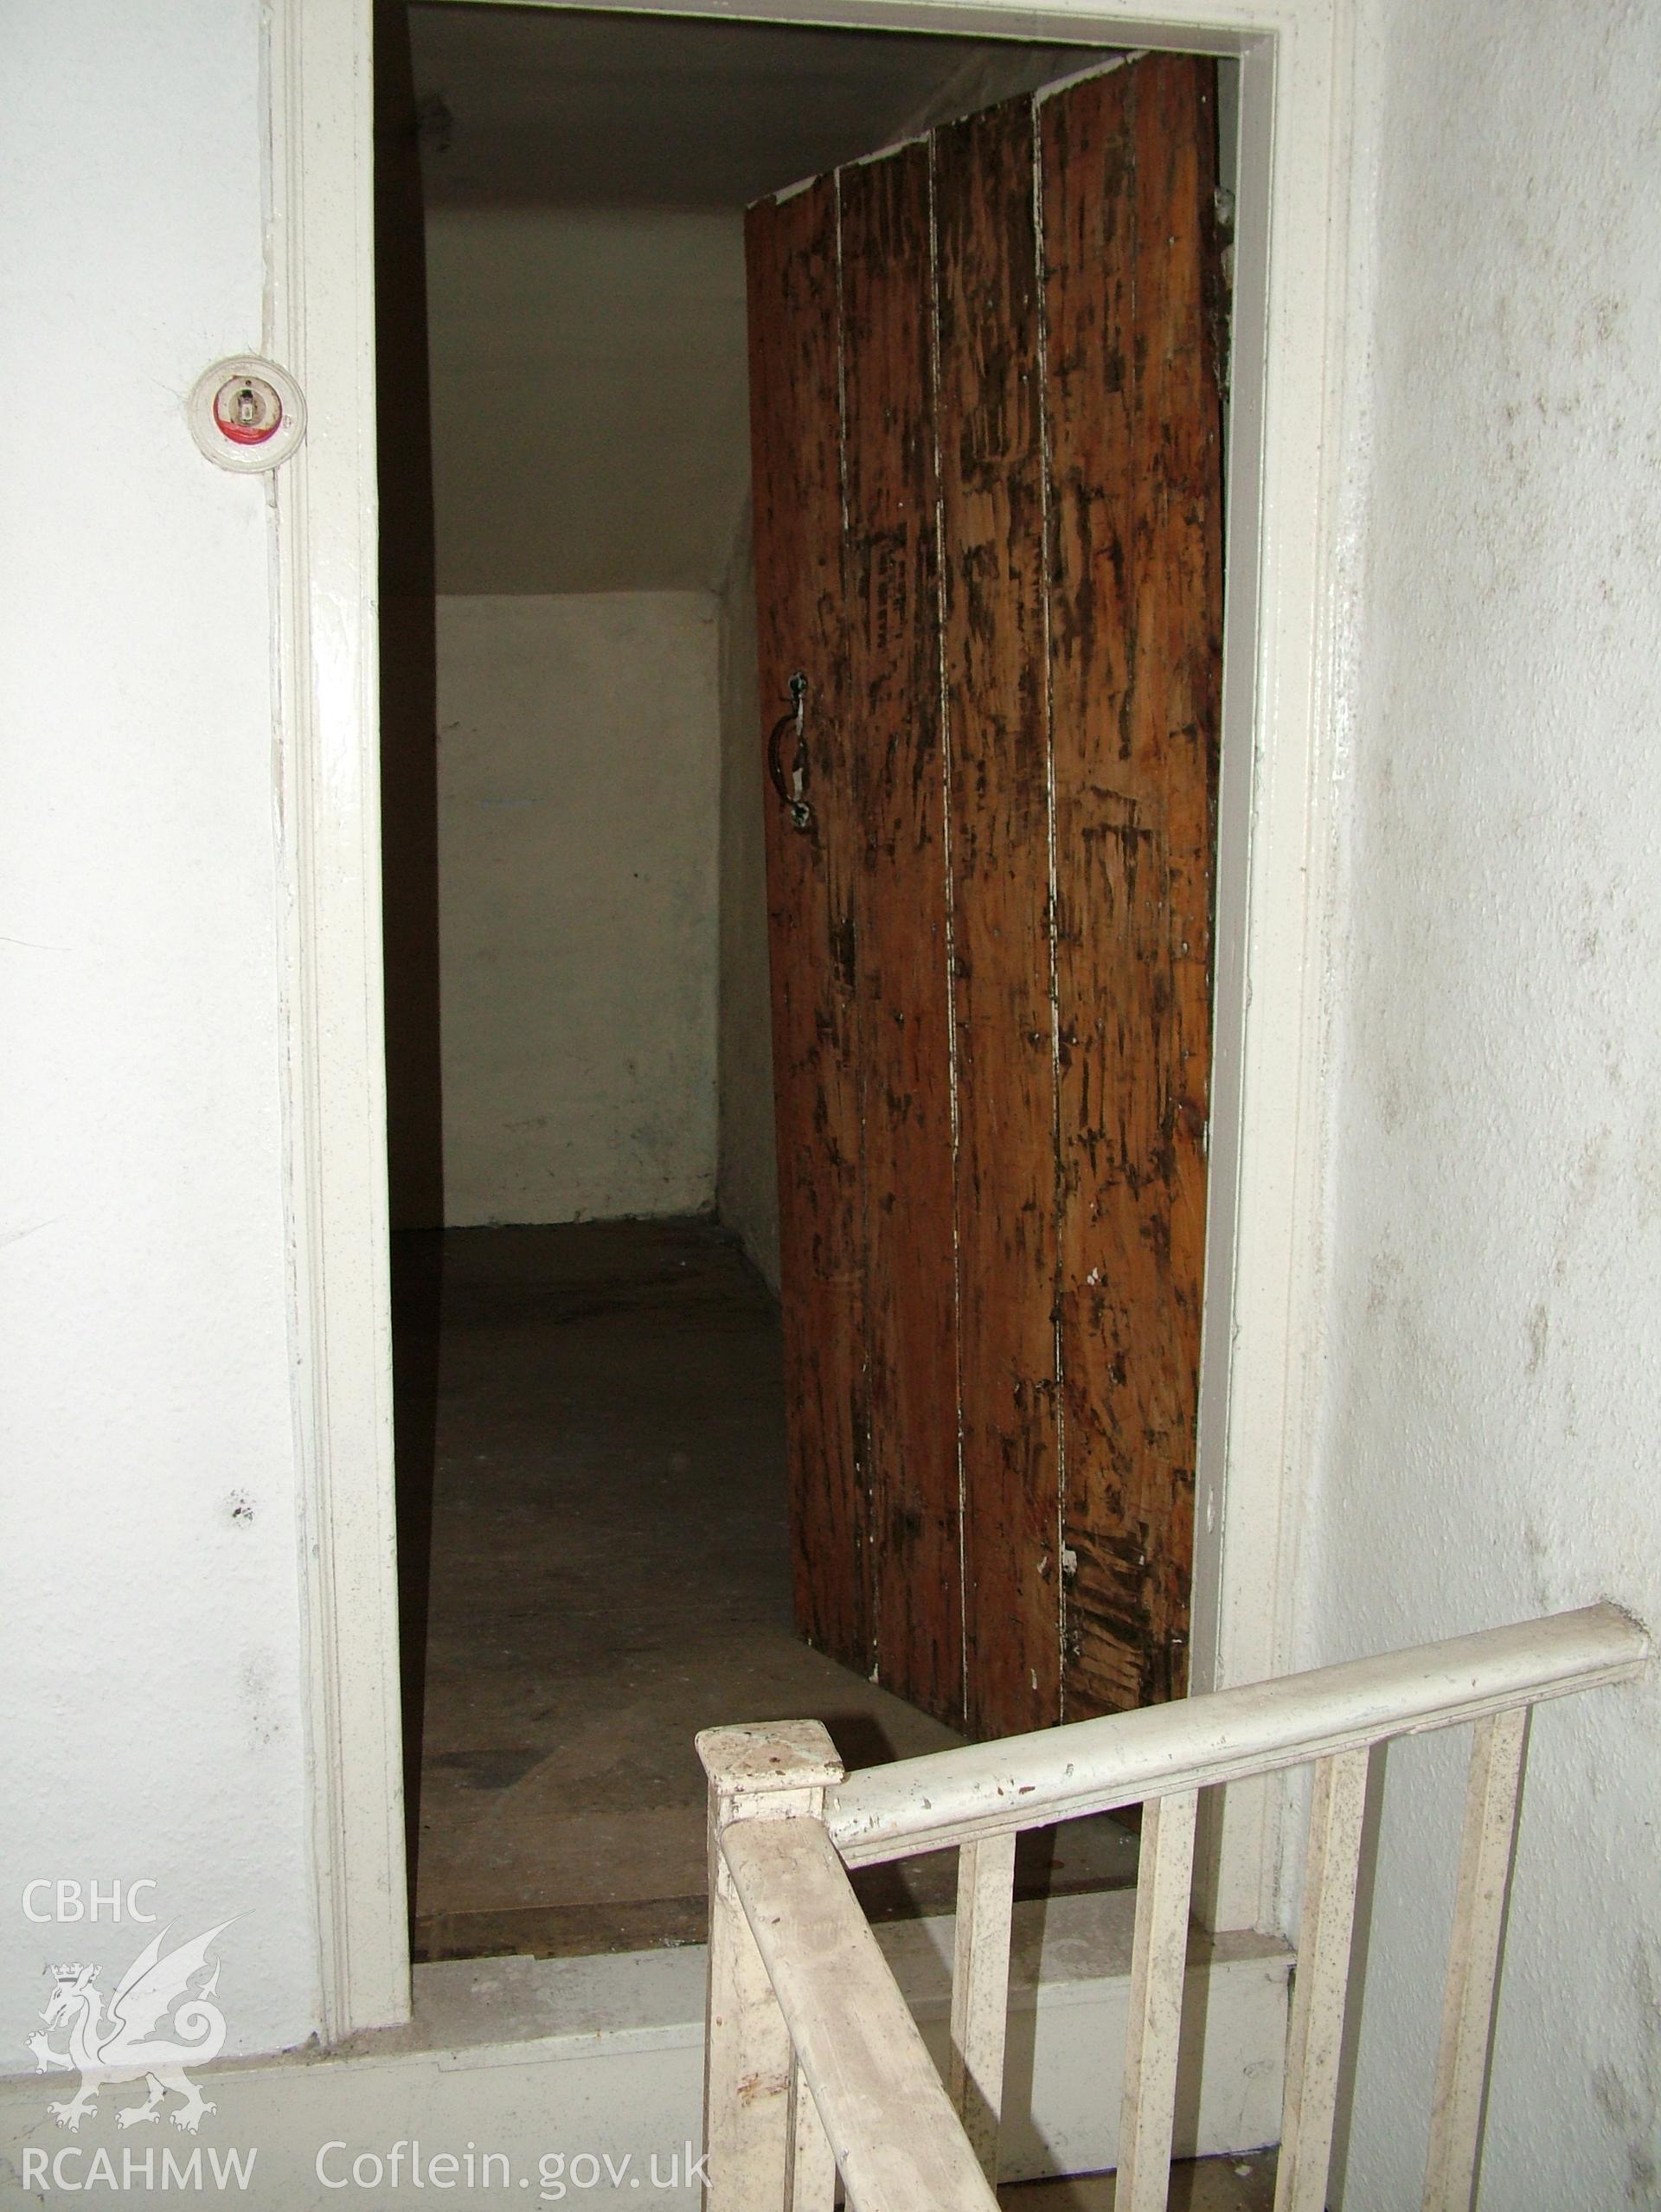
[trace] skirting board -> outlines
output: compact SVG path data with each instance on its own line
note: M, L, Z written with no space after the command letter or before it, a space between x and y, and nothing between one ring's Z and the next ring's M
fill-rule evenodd
M213 2109L195 2138L169 2125L119 2128L118 2109L144 2102L143 2084L106 2087L96 2114L72 2135L55 2124L48 2104L74 2091L69 2074L33 2074L0 2081L0 2203L9 2208L83 2201L163 2202L174 2195L225 2199L257 2212L320 2212L326 2207L499 2208L512 2203L625 2202L634 2212L684 2212L696 2204L702 2072L703 1946L592 1958L444 1962L415 1970L415 2017L407 2028L368 2033L326 2055L304 2052L207 2068L196 2077ZM1125 2039L1133 1895L1121 1891L1015 1907L1003 2177L1101 2170L1117 2161L1119 2055ZM1281 1942L1249 1933L1207 1934L1191 1936L1176 2140L1179 2158L1260 2149L1278 2136L1291 1952ZM883 1926L877 1933L937 2057L944 2054L953 1923L949 1918ZM240 2187L227 2153L253 2165Z

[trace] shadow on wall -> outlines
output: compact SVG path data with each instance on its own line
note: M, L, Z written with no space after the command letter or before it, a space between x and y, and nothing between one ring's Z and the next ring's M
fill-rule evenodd
M444 1220L439 1029L434 541L424 226L406 10L391 0L378 0L375 16L375 208L382 808L389 1187L393 1228L441 1228Z
M382 812L388 1183L392 1229L440 1230L444 1219L439 994L434 548L424 227L407 10L397 0L377 0L375 10L375 213ZM410 1895L414 1895L436 1406L439 1238L396 1235L393 1245L399 1565L407 1847Z

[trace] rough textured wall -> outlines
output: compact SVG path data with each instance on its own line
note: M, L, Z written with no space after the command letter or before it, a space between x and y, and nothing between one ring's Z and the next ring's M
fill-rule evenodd
M1426 10L1407 0L1368 0L1361 18L1356 402L1350 477L1359 487L1359 586L1341 798L1348 838L1333 1109L1324 1434L1299 1579L1305 1664L1612 1596L1661 1619L1661 748L1657 701L1661 511L1661 265L1655 217L1661 13L1608 0ZM1660 1685L1545 1709L1534 1729L1495 2066L1483 2203L1502 2212L1661 2203ZM1418 2202L1464 1751L1418 1746L1391 1754L1345 2202L1353 2212Z
M554 598L469 597L439 600L440 922L446 1212L452 1225L696 1213L715 1197L719 753L716 603L709 594L634 593Z
M0 234L8 300L0 324L0 1034L5 1037L0 1314L6 1382L0 1502L9 1586L0 1613L6 1814L0 1826L0 2068L25 2067L51 1960L99 1964L107 1994L151 1930L25 1920L20 1894L29 1880L155 1882L149 1902L183 1940L226 1920L218 1994L234 2050L268 2049L303 2040L317 2021L317 1978L301 1724L295 1458L285 1258L277 825L273 795L270 544L264 483L216 471L191 443L183 401L210 362L260 343L263 278L261 12L254 0L175 0L164 10L89 5L4 11Z
M720 602L721 837L718 1211L776 1293L779 1288L779 1204L775 1142L764 827L765 788L757 684L754 561L747 521L740 537Z

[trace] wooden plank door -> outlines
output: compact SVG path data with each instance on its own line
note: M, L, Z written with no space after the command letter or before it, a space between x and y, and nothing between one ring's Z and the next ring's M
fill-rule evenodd
M760 673L771 741L768 858L794 1562L798 1623L810 1641L972 1732L998 1734L1179 1694L1185 1684L1209 1100L1213 851L1222 608L1214 64L1157 55L975 116L750 211L748 242Z

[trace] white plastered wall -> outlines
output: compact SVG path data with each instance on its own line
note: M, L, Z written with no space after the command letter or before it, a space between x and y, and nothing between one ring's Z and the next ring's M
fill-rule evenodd
M220 1993L234 2051L299 2042L317 2026L320 2002L302 1713L296 1452L285 1253L271 535L265 483L215 471L191 443L183 401L209 362L260 344L266 274L261 10L253 0L176 0L161 11L91 0L80 9L4 11L0 236L8 300L0 324L0 1031L6 1039L0 1306L6 1406L0 1489L8 1576L0 1622L6 1786L0 1828L0 2070L26 2066L52 1960L101 1963L106 1991L152 1931L111 1922L110 1885L151 1880L146 1903L186 1937L226 1920ZM27 1919L23 1885L40 1877L103 1889L100 1924Z
M1661 535L1661 272L1654 218L1661 16L1605 0L1517 10L1494 0L1429 13L1405 0L1369 0L1361 11L1350 440L1351 632L1338 790L1344 848L1334 1005L1328 1258L1317 1350L1322 1414L1317 1469L1299 1531L1296 1663L1311 1664L1608 1597L1661 1618L1661 1524L1655 1440L1661 1401L1661 753L1655 706ZM1533 1729L1504 1969L1481 2203L1509 2212L1661 2203L1661 1700L1654 1683L1545 1709ZM1419 2201L1461 1785L1459 1747L1438 1742L1389 1754L1344 2202L1353 2211Z
M426 237L434 438L434 498L438 587L442 593L543 593L717 588L746 495L747 439L742 244L738 215L662 209L438 208L429 209Z
M733 715L720 655L734 626L734 600L716 605L748 487L742 234L737 213L437 206L428 215L439 625L440 875L446 1210L453 1225L702 1213L717 1200L717 985L735 958L721 851L732 811L722 756Z
M697 1214L714 1206L716 1151L717 850L720 788L716 601L709 593L441 596L438 617L442 1020L446 1217L453 1225Z

